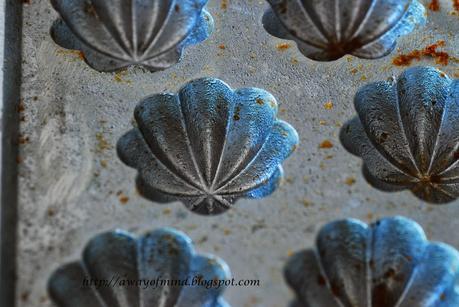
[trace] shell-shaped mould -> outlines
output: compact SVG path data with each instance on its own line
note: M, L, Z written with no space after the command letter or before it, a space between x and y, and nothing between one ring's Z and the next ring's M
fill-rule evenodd
M190 210L203 214L217 214L229 209L238 198L261 198L272 193L279 184L283 172L280 164L291 154L298 144L298 136L294 128L287 123L276 118L278 108L275 98L266 91L255 88L246 88L234 90L218 79L204 78L189 82L176 94L159 94L146 98L137 105L134 112L137 127L120 138L117 145L119 157L128 165L138 170L137 187L141 194L151 200L158 202L182 201Z
M184 233L168 228L163 228L138 237L119 230L101 234L92 239L85 247L81 261L69 263L57 269L49 278L48 289L52 300L60 307L126 307L155 306L195 307L230 307L220 296L225 287L224 283L230 279L229 269L223 261L211 255L196 255L191 241Z
M341 140L345 148L353 154L360 156L364 160L363 172L368 182L378 189L389 191L409 189L419 198L432 203L444 203L452 201L459 196L459 81L450 79L446 74L434 68L424 67L416 67L404 71L399 78L367 85L360 89L356 95L354 103L358 116L344 125L341 132Z
M284 271L287 282L297 294L297 301L292 305L298 307L454 307L459 306L459 293L457 287L459 280L459 253L453 248L445 244L429 242L420 226L413 221L402 217L392 217L383 219L370 225L351 219L333 222L322 228L316 241L316 249L304 250L293 255L289 260Z
M425 24L425 7L416 0L351 0L347 1L327 0L268 0L272 7L266 12L263 18L265 29L272 35L284 39L292 40L296 42L300 51L307 57L319 61L330 61L335 60L347 54L353 55L361 58L372 59L380 58L392 52L395 47L397 38L413 31L417 24Z
M199 43L208 37L213 27L212 17L203 9L208 0L62 0L50 0L62 18L57 20L52 27L51 34L56 43L64 48L82 51L87 62L90 66L99 71L115 71L133 65L140 65L151 71L166 69L179 61L183 50L187 46Z

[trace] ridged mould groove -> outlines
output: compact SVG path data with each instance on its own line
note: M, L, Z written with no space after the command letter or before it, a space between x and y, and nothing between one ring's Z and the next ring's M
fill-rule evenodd
M266 91L255 88L246 88L233 90L221 80L210 78L205 78L190 81L176 94L159 94L146 98L137 105L134 112L137 127L120 138L117 145L119 156L124 163L138 170L137 183L138 189L143 196L156 202L182 201L190 210L204 215L221 213L232 207L233 203L240 198L262 198L272 193L278 186L283 174L281 163L294 151L298 144L298 136L294 128L287 123L276 118L278 108L276 99Z
M413 221L402 217L391 217L382 219L370 225L350 219L333 222L323 227L318 235L315 249L301 251L291 256L285 268L285 276L288 283L297 294L297 299L292 306L299 307L452 307L459 306L459 294L456 286L459 281L459 253L452 247L442 243L429 242L420 226Z
M454 201L459 195L459 81L450 79L445 73L430 67L416 67L405 70L398 79L392 78L390 80L368 84L358 91L354 102L358 115L343 126L340 137L343 145L349 152L362 158L364 162L363 169L364 176L371 185L384 191L397 191L409 188L418 198L428 202L440 204Z
M212 16L203 9L208 0L75 0L51 0L53 5L61 17L52 25L51 34L57 44L67 49L80 50L84 55L85 60L90 66L99 71L113 71L122 69L132 65L140 65L151 71L163 70L177 63L180 59L184 48L190 45L196 44L206 39L210 34L213 28Z
M210 287L204 282L229 280L230 276L229 268L222 260L210 255L196 255L191 241L185 234L170 228L162 228L138 237L120 230L103 233L93 238L85 247L81 261L72 262L58 268L50 277L48 286L51 299L60 307L129 307L152 306L197 307L230 307L220 296L225 288L214 286ZM190 284L195 277L200 277L203 282L201 285L184 285L183 281L188 280ZM169 285L163 284L163 280L178 283ZM142 284L132 284L143 280Z
M263 23L268 33L279 38L295 41L299 49L306 57L319 61L332 61L338 59L347 54L353 55L361 58L374 59L387 55L394 50L398 38L413 31L417 25L425 23L425 7L416 0L355 0L347 1L325 0L268 0L272 8L264 14Z

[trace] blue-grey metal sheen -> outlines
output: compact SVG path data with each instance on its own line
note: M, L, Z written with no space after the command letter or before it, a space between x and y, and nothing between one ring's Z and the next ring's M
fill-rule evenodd
M130 234L119 230L105 233L96 236L85 247L81 261L73 262L62 266L55 271L50 278L48 286L51 299L60 307L155 307L159 306L170 307L230 307L220 296L226 287L209 286L211 281L229 281L230 277L229 269L223 261L211 255L196 255L191 241L184 233L168 228L162 228L137 238ZM201 284L191 286L194 277L201 278ZM189 281L189 285L184 284L185 279Z
M171 66L179 61L183 50L186 46L199 43L208 37L213 27L212 17L203 9L208 0L51 0L54 7L59 13L62 19L57 20L50 31L56 43L67 49L81 50L88 64L98 71L113 71L133 65L140 65L152 71L162 70Z
M283 173L281 164L294 150L298 144L298 136L294 128L287 123L276 118L278 108L276 99L266 91L255 88L246 88L233 90L221 80L210 78L204 78L189 82L176 94L159 94L146 98L137 105L134 112L137 127L121 137L117 144L119 157L128 165L138 170L137 186L142 195L156 202L182 201L190 210L204 215L221 213L229 209L238 198L262 198L272 193L279 184Z
M452 247L442 243L429 242L420 226L413 221L402 217L384 218L370 225L350 219L333 222L322 228L316 240L316 249L304 250L293 255L289 260L284 271L287 282L297 294L297 300L292 306L300 307L459 307L459 293L456 285L459 281L459 253Z
M425 24L425 7L416 0L268 0L272 9L268 10L263 19L264 26L271 35L284 39L292 40L296 42L300 51L307 57L319 61L330 61L335 60L347 54L353 55L361 58L374 59L390 54L394 49L398 38L413 31L417 24Z
M351 153L361 157L364 161L363 172L368 182L378 189L389 191L409 189L419 198L430 203L448 203L459 197L459 81L450 79L446 74L434 68L426 67L415 67L407 70L398 78L366 85L357 92L354 102L358 115L343 126L341 133L342 144Z

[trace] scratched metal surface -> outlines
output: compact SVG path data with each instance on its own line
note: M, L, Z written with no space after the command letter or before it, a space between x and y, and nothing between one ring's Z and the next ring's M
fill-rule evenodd
M339 218L352 217L370 221L383 216L404 215L420 223L430 238L459 247L459 237L453 235L458 227L459 201L443 206L426 205L408 192L386 193L370 187L361 174L361 160L351 155L340 145L338 137L341 124L355 115L352 102L354 94L363 83L387 79L392 75L399 75L404 68L391 65L394 54L378 60L362 60L348 56L334 62L315 62L304 57L293 44L288 48L278 48L278 44L287 42L270 36L260 23L268 3L260 0L229 0L226 9L220 0L209 0L208 10L215 19L215 31L207 41L188 48L179 64L162 72L151 73L135 67L121 74L99 73L87 66L77 54L59 48L49 36L49 29L57 15L46 0L33 0L24 5L22 111L21 132L25 142L20 147L17 306L52 306L46 291L47 278L60 264L78 259L84 245L92 236L105 230L121 228L138 233L162 226L172 226L187 233L196 243L196 251L212 253L226 260L235 279L261 279L261 288L228 288L224 295L231 306L286 306L294 297L283 280L282 271L288 257L292 252L312 246L317 230L324 224ZM162 205L152 203L139 196L135 189L135 171L122 164L115 153L115 145L119 137L131 129L134 106L142 97L159 92L176 92L185 82L200 77L218 77L234 88L252 86L262 88L272 93L280 103L280 118L292 124L300 134L300 146L284 165L286 181L272 196L259 200L239 200L233 210L219 216L205 217L188 212L180 202ZM444 50L454 55L459 54L459 16L452 14L452 0L442 0L440 12L429 12L427 26L399 40L398 48L403 52L424 47L442 38L447 42ZM446 66L437 65L431 58L418 64L436 66L452 77L459 76L459 64L452 62ZM334 146L329 149L320 149L319 144L328 139ZM323 105L328 101L333 101L333 108L328 110Z

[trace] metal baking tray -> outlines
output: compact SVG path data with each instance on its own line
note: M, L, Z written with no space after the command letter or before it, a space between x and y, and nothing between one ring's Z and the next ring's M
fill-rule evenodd
M313 61L302 54L294 42L270 36L261 23L269 3L259 0L210 0L206 8L216 23L212 35L205 41L186 49L180 63L162 71L152 72L136 67L116 73L100 73L88 66L77 52L61 48L50 37L50 28L58 17L48 0L15 1L6 0L4 11L5 24L3 72L1 247L1 306L53 306L47 291L48 278L60 265L79 259L84 246L95 234L119 228L138 234L165 226L183 231L194 241L197 252L215 254L227 263L235 279L260 279L260 287L229 287L223 297L232 306L287 306L295 297L283 278L283 270L290 256L297 251L313 247L317 233L324 224L343 218L357 218L367 222L388 216L401 215L417 221L425 230L430 240L445 242L459 249L459 238L453 234L458 227L459 200L443 205L428 204L415 197L410 191L384 192L369 185L361 173L362 160L346 151L340 143L339 136L342 125L356 115L353 102L356 91L367 83L399 76L407 67L393 65L394 56L422 49L441 40L446 43L441 49L452 56L447 66L428 56L411 64L437 67L452 78L459 78L459 66L454 57L459 54L459 21L451 0L441 0L438 13L427 9L427 24L400 38L393 54L373 60L347 56L328 62ZM260 199L239 199L233 208L220 215L204 216L189 211L179 201L159 205L140 196L135 185L136 170L128 167L119 159L116 150L117 139L133 128L133 109L143 97L164 92L176 93L187 82L202 77L214 77L222 80L233 88L257 87L270 92L279 102L279 118L291 124L298 133L301 142L293 154L283 163L284 182L271 196ZM426 8L431 1L422 0Z

